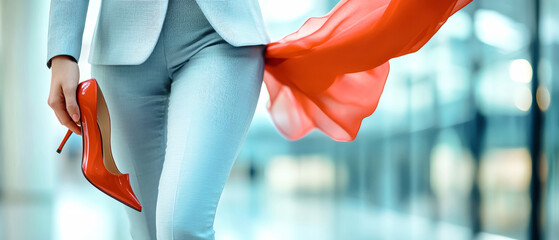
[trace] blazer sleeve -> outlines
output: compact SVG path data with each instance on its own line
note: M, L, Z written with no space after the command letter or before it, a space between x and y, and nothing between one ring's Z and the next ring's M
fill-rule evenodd
M88 7L89 0L51 0L50 6L48 30L47 49L47 67L51 68L51 59L58 55L68 55L74 58L77 62L80 56L83 34Z

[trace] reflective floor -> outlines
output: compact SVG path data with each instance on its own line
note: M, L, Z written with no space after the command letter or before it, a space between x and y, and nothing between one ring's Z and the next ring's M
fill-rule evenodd
M353 199L331 196L298 196L275 190L263 181L252 181L244 175L240 166L235 166L225 188L218 208L214 225L217 240L276 240L283 239L296 240L319 239L324 240L367 239L493 239L497 240L509 238L483 233L473 238L469 228L463 227L442 222L433 222L425 218L401 214L384 209L376 209L365 203ZM81 239L85 240L110 239L126 240L131 238L128 233L128 221L125 216L123 205L100 192L87 182L79 170L79 162L65 162L59 177L59 183L53 197L36 196L27 196L25 201L18 201L15 197L0 204L0 211L2 231L1 239L53 239L68 240Z

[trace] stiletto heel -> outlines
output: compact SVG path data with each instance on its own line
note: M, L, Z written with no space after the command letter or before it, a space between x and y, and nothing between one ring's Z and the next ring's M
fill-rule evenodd
M140 212L142 207L131 187L128 173L124 174L119 171L114 161L111 149L110 138L110 119L107 106L101 90L98 85L95 79L89 79L78 84L77 91L77 100L80 110L83 147L82 164L82 171L86 179L93 185L101 191L128 206ZM59 149L60 150L71 134L69 130Z
M69 129L67 133L66 134L66 135L63 140L59 146L57 150L57 153L60 153L66 142L72 133L71 129L70 131Z

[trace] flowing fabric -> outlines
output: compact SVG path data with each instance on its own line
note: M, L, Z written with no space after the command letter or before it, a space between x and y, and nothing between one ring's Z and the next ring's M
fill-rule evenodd
M265 56L266 61L264 79L270 98L266 106L274 123L281 134L290 140L300 139L316 128L337 141L353 141L356 137L363 119L371 115L376 109L389 72L389 59L418 51L433 36L449 17L473 0L341 0L326 16L309 18L298 31L291 34L278 41L268 44Z

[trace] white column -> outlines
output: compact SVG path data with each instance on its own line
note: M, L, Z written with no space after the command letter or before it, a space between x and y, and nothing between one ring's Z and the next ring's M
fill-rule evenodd
M58 167L56 151L58 138L62 138L65 130L59 123L47 103L50 84L50 72L45 66L49 0L0 0L0 127L0 178L1 214L0 219L2 238L11 239L50 239L52 235L56 176Z

